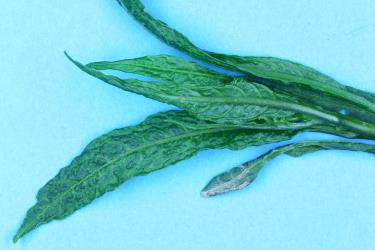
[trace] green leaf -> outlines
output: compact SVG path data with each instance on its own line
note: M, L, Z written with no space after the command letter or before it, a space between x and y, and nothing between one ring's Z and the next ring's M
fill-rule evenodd
M264 78L289 82L306 82L306 85L310 85L318 83L322 88L327 88L326 90L330 87L336 88L344 90L346 88L330 77L321 73L310 67L305 66L301 64L287 60L273 57L238 56L234 55L228 55L210 52L210 55L225 62L236 65L241 68L245 69L246 71L253 72L254 75Z
M272 129L297 129L309 127L320 122L311 118L292 111L287 110L291 105L291 98L276 94L265 86L259 84L246 82L241 78L237 78L230 84L219 82L206 81L204 82L193 82L189 81L177 82L167 81L163 82L155 81L143 81L135 79L121 79L115 76L107 75L90 67L91 64L85 66L74 60L67 55L70 60L82 70L87 73L110 84L127 91L133 92L166 103L175 105L186 110L200 119L221 123L238 125L242 127L253 128ZM104 69L112 69L111 64L107 64Z
M232 66L210 55L196 46L187 38L179 32L171 28L165 23L152 17L151 15L144 11L144 5L138 0L117 0L118 3L136 20L149 31L156 36L156 37L170 46L187 54L192 57L215 65L220 67L227 68L234 71L238 70L236 66Z
M149 77L164 81L181 82L192 84L200 84L205 83L209 84L226 83L233 81L233 77L229 75L219 73L202 66L198 64L179 57L167 55L158 55L154 56L149 56L132 59L129 59L111 62L103 61L105 62L96 62L87 64L87 67L97 70L116 70L128 73L132 73Z
M245 57L235 56L213 53L200 49L181 33L171 28L163 22L154 18L145 11L142 3L138 0L117 0L122 7L133 17L149 31L165 43L195 58L214 65L230 70L246 74L251 81L255 81L278 90L311 102L333 112L347 114L367 122L375 123L375 108L374 95L366 92L342 85L331 78L311 68L290 61L269 57ZM366 98L371 94L372 98Z
M361 96L365 98L369 101L373 103L375 106L375 94L370 92L368 92L358 89L348 86L346 86L346 89L350 92L357 95Z
M192 156L203 149L211 149L228 148L234 150L242 149L250 145L259 145L281 141L289 139L299 131L265 131L247 130L231 126L226 126L198 120L184 111L171 111L151 116L139 125L115 130L92 141L79 156L74 159L69 166L65 167L38 192L36 204L29 210L20 228L14 237L15 242L29 232L36 228L53 220L61 220L88 204L105 193L113 190L127 180L135 176L144 175L168 166Z
M257 158L232 169L213 178L201 192L201 196L213 196L237 190L242 189L252 183L256 178L258 174L267 162L282 154L286 154L290 156L297 157L320 150L328 150L332 149L337 150L345 150L365 152L375 154L375 145L339 140L328 140L324 141L307 141L291 144L274 149L263 155Z
M327 122L350 129L366 138L375 138L375 126L340 114L336 114L298 100L289 96L276 93L267 87L263 85L247 81L242 78L236 78L230 83L210 81L201 82L187 81L180 82L181 77L176 77L176 71L172 72L170 77L176 79L176 82L172 81L143 81L135 79L121 79L115 76L105 74L90 67L95 64L84 65L74 60L66 54L69 59L78 67L85 72L99 79L124 90L136 93L166 103L175 105L187 111L198 118L224 124L233 124L248 128L277 130L284 129L298 129L311 127L312 125L321 124ZM115 62L116 67L112 67L113 63L107 63L101 62L101 68L110 69L117 69L122 62ZM123 71L127 71L126 67L132 67L127 62L125 67L121 67ZM167 77L168 73L163 73L163 78ZM157 71L152 74L159 74Z
M343 112L348 115L373 123L375 122L375 98L373 94L340 84L332 78L314 69L292 61L271 57L262 57L244 56L228 55L213 53L209 53L213 56L228 63L234 64L257 77L247 76L248 79L259 82L273 89L284 93L293 95L327 109L338 113Z

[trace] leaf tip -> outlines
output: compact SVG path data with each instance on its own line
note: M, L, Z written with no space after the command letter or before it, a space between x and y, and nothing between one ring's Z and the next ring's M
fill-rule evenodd
M21 227L14 236L12 240L15 245L21 237L22 238L25 233L23 231Z
M68 59L70 61L74 63L75 65L77 63L68 53L65 49L64 54Z
M13 237L12 240L14 244L16 243L27 234L29 233L40 225L40 224L38 225L33 222L30 216L27 215L22 223L22 224L17 231Z
M70 61L80 69L83 71L87 72L88 71L84 65L79 62L75 60L69 55L67 51L64 51L64 54L68 59Z
M203 189L202 189L200 193L201 197L207 198L215 196L221 194L220 190L219 192L214 189L213 189L208 186L207 186Z
M209 192L208 192L204 190L203 189L200 193L201 197L206 198L210 197Z

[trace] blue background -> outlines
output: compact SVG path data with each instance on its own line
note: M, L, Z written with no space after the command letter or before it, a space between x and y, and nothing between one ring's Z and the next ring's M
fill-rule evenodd
M375 155L334 151L315 153L296 159L284 155L269 163L252 186L241 191L209 199L200 197L199 192L214 175L267 151L273 144L235 152L227 150L203 151L193 158L147 176L132 179L113 192L107 194L63 221L57 221L41 227L13 246L11 239L20 224L27 209L34 204L36 192L94 138L115 128L137 124L151 114L173 108L134 94L124 92L92 78L77 70L63 55L65 48L74 57L84 62L121 59L163 53L177 55L181 54L161 43L134 21L112 0L54 0L8 1L0 0L0 202L0 249L92 249L197 249L258 249L375 249ZM349 85L375 92L375 2L371 0L304 0L294 1L266 0L214 0L143 0L149 12L181 31L200 47L213 51L246 55L270 55L295 60L314 67ZM294 141L309 138L335 138L328 135L307 133L297 136Z

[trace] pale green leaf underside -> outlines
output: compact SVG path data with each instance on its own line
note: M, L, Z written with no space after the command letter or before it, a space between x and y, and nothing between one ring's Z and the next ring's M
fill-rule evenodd
M365 152L375 154L375 145L353 142L338 140L329 140L325 141L307 141L291 144L276 148L263 155L219 175L213 178L201 192L202 196L213 196L237 190L242 189L252 183L256 178L258 174L267 162L282 154L286 154L294 157L298 157L308 153L314 152L320 150L328 150L332 149L337 150L345 150Z
M235 150L244 148L250 145L260 145L290 139L297 131L263 131L247 130L230 126L218 126L209 122L200 121L192 117L186 111L171 111L164 113L160 113L152 116L142 123L136 126L118 129L96 139L85 148L81 155L74 159L69 166L64 168L38 192L36 204L28 211L22 225L13 239L16 241L27 233L41 225L54 220L63 219L105 193L113 190L125 181L135 176L143 175L165 167L192 156L203 149L212 148L227 148Z

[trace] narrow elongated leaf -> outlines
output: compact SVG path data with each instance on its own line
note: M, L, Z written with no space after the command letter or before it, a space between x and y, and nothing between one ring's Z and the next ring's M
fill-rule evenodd
M370 109L375 110L375 94L344 85L340 83L331 77L305 65L288 60L272 57L241 56L220 54L218 53L208 52L216 58L238 66L252 72L257 76L262 78L285 82L283 84L288 84L292 87L298 84L300 88L301 82L308 87L312 85L318 85L321 90L326 93L341 91L343 96L348 95L348 91L352 95L348 98L353 98L365 106L370 106ZM270 86L275 86L276 82L272 83L266 83ZM344 109L345 104L340 103ZM350 108L354 108L355 106L350 106ZM289 92L293 90L291 87Z
M271 57L240 56L215 53L209 52L211 56L235 65L248 71L254 72L254 75L265 78L276 80L282 80L288 82L306 82L307 86L318 83L323 88L333 87L344 90L346 88L337 82L332 78L319 72L314 69L292 61Z
M133 92L163 102L175 105L186 110L197 117L204 120L210 120L214 122L239 125L243 127L269 129L297 129L309 127L320 122L306 115L303 115L292 110L294 107L291 98L281 96L264 86L259 84L246 82L241 77L229 84L218 82L200 82L196 83L188 82L175 82L167 81L163 82L153 81L148 82L135 79L121 79L115 76L107 75L92 68L81 64L71 58L67 55L70 60L82 70L91 75L108 83L124 90ZM106 65L105 69L113 69L110 65ZM316 110L305 108L312 112Z
M356 105L343 99L333 97L329 95L307 89L303 89L301 85L292 82L305 81L313 84L315 81L322 85L326 85L332 88L338 88L344 91L352 92L367 102L371 102L371 93L360 91L340 84L333 79L313 69L300 64L285 60L269 57L247 57L231 56L211 53L221 59L230 61L250 70L256 71L256 75L261 76L269 77L275 80L265 82L261 79L252 79L255 81L262 82L272 88L280 84L275 81L278 79L291 82L288 87L284 86L283 89L286 94L292 92L306 101L310 102L329 110L358 118L366 122L375 123L375 114L367 112ZM87 64L88 67L98 70L117 70L128 73L133 73L151 77L161 80L196 84L229 83L235 79L235 77L219 73L182 58L166 55L157 55L111 62L98 62Z
M229 63L234 64L256 76L256 77L249 76L248 79L259 82L273 89L296 96L332 111L339 113L343 112L348 115L356 117L368 122L375 123L375 100L373 94L340 84L332 78L310 67L287 60L271 57L264 57L242 56L220 54L214 53L209 53L214 56Z
M115 76L107 75L90 67L90 65L83 65L73 59L66 54L69 59L83 71L99 79L124 90L133 92L163 102L175 105L187 111L198 118L224 124L235 124L244 127L262 129L298 129L310 127L319 123L328 122L351 129L365 138L375 138L375 125L365 123L347 116L326 111L316 106L310 105L288 96L276 93L267 87L263 85L247 81L242 78L234 78L233 82L229 83L207 81L204 83L201 82L143 81L135 79L121 79ZM105 65L105 69L113 69L110 63ZM102 67L106 63L101 63Z
M348 114L368 122L374 123L375 119L375 104L372 94L342 85L331 78L309 67L289 61L276 58L266 57L245 57L235 56L213 53L200 49L181 33L171 28L163 22L154 18L144 10L144 5L138 0L117 0L124 9L148 30L165 43L193 57L211 64L230 70L244 73L251 81L255 81L278 90L319 105L333 112ZM372 98L365 98L371 94Z
M375 145L353 142L338 140L327 140L325 141L307 141L291 144L274 149L263 155L257 158L232 169L213 178L201 192L201 196L213 196L241 189L252 183L256 178L258 174L267 162L282 154L286 154L295 157L299 157L305 154L321 150L328 150L332 149L337 150L345 150L366 152L375 154Z
M179 57L167 55L158 55L154 56L148 56L139 58L123 60L111 62L97 62L88 64L87 66L93 69L100 70L116 70L128 73L132 73L150 77L160 80L166 81L199 84L208 83L206 84L225 83L233 82L233 77L225 74L222 74L199 65L198 64Z
M184 111L171 111L164 113L160 113L152 116L139 125L115 130L94 140L84 150L81 155L74 159L69 166L65 167L38 192L36 204L29 210L20 228L14 238L15 242L30 231L50 221L63 219L105 193L113 190L125 181L135 176L144 175L190 157L204 149L230 148L234 150L241 149L250 145L260 145L289 139L299 131L265 131L247 130L232 126L224 126L198 120Z
M238 71L237 67L233 65L233 66L210 55L196 46L187 38L179 32L171 28L165 23L152 17L151 15L144 11L144 5L138 0L116 0L129 14L143 26L158 38L170 46L187 54L194 58L213 64L217 66L229 69L234 71Z

